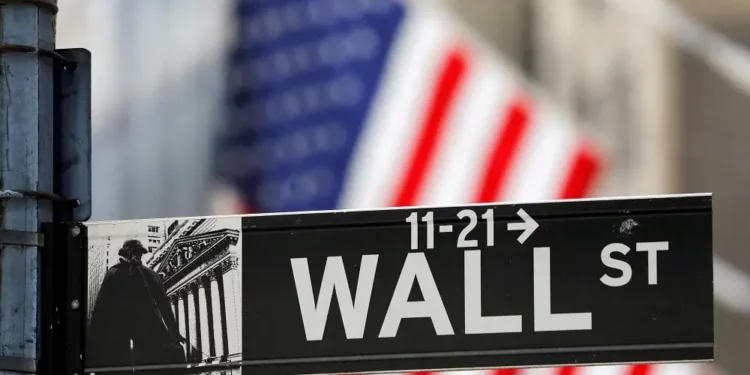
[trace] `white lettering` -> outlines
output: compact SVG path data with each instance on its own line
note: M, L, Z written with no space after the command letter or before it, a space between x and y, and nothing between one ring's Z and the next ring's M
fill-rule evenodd
M669 244L665 241L662 242L652 242L636 243L636 251L644 251L648 252L648 281L649 285L657 285L657 251L665 251L669 249Z
M534 287L534 321L535 331L553 331L576 330L590 330L592 325L591 312L583 313L568 313L552 314L551 310L550 247L538 247L534 248L533 259Z
M481 296L481 250L471 250L465 252L465 331L466 334L482 334L512 332L522 332L522 315L502 316L481 316L482 307Z
M359 339L363 337L376 270L378 255L364 255L362 258L354 301L351 295L342 258L341 256L327 258L317 303L315 302L307 259L303 258L292 258L291 262L299 304L304 326L305 334L308 341L317 341L322 340L330 306L335 290L347 339Z
M409 253L407 256L378 337L395 337L402 319L427 317L431 319L437 335L450 335L455 334L425 256L425 253ZM415 280L416 280L424 297L424 301L408 301L409 295Z
M630 250L629 246L619 243L613 243L604 247L601 253L601 260L604 265L608 267L620 270L623 274L619 277L612 277L606 274L604 274L599 280L606 285L612 287L619 287L627 284L631 280L632 274L632 269L627 262L617 259L612 258L611 255L614 251L623 254L627 254Z

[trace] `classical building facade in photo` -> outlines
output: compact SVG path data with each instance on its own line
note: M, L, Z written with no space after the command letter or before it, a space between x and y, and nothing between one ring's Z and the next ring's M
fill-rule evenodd
M195 349L202 361L209 363L235 361L241 360L241 265L239 259L240 250L238 244L240 237L239 225L224 226L222 221L237 221L237 218L186 219L172 226L172 233L146 264L163 277L165 287L182 334ZM192 358L196 357L196 353L188 353Z

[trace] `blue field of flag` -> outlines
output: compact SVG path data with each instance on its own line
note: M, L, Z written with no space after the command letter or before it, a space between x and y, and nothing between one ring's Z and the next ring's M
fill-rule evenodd
M257 212L335 209L350 159L377 92L389 53L404 19L405 5L397 1L380 0L246 0L238 3L237 41L230 60L227 101L229 108L227 122L218 140L215 162L220 179L237 191L248 206Z

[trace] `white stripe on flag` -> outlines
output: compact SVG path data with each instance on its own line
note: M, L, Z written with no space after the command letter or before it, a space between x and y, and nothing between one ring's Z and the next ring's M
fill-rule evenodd
M552 367L538 367L536 368L520 369L518 375L557 375L558 368Z
M433 17L415 7L408 7L404 21L386 66L384 76L350 162L342 191L339 209L387 207L406 169L406 162L411 154L428 99L435 80L440 61L450 45L454 36L441 17Z
M474 53L470 58L474 68L470 70L468 79L460 94L453 113L449 118L449 122L433 166L419 200L419 204L442 205L472 203L477 186L482 182L484 170L484 161L492 149L494 138L502 124L502 120L511 98L519 87L519 81L495 61L480 51Z
M629 370L631 370L633 366L623 365L604 365L600 366L593 366L581 367L576 370L575 375L629 375Z
M558 192L565 181L575 152L578 136L567 123L567 118L561 113L548 106L544 106L542 103L534 102L530 111L530 126L526 138L522 140L517 161L511 168L508 184L500 189L499 196L502 201L517 202L527 202L551 199L556 199Z
M229 185L218 182L214 182L210 189L209 198L210 198L209 207L212 215L223 215L244 214L243 209L244 205L242 199L235 189Z
M699 364L683 363L679 363L675 364L663 364L653 365L655 368L650 375L700 375L704 374L703 369L704 371L704 365ZM705 372L707 374L709 372Z

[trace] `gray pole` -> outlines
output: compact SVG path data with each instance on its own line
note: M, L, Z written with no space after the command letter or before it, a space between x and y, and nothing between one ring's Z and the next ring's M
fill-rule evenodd
M52 59L34 52L38 48L54 51L55 36L54 17L57 0L34 1L22 0L0 0L0 42L3 46L0 55L0 189L8 199L0 200L0 229L33 232L40 231L40 223L52 221L52 208L50 202L30 197L15 197L14 191L52 192L53 63ZM39 249L34 246L0 245L0 358L1 368L16 368L25 372L36 372L34 364L38 358L39 316ZM21 374L22 372L0 370L0 375Z

